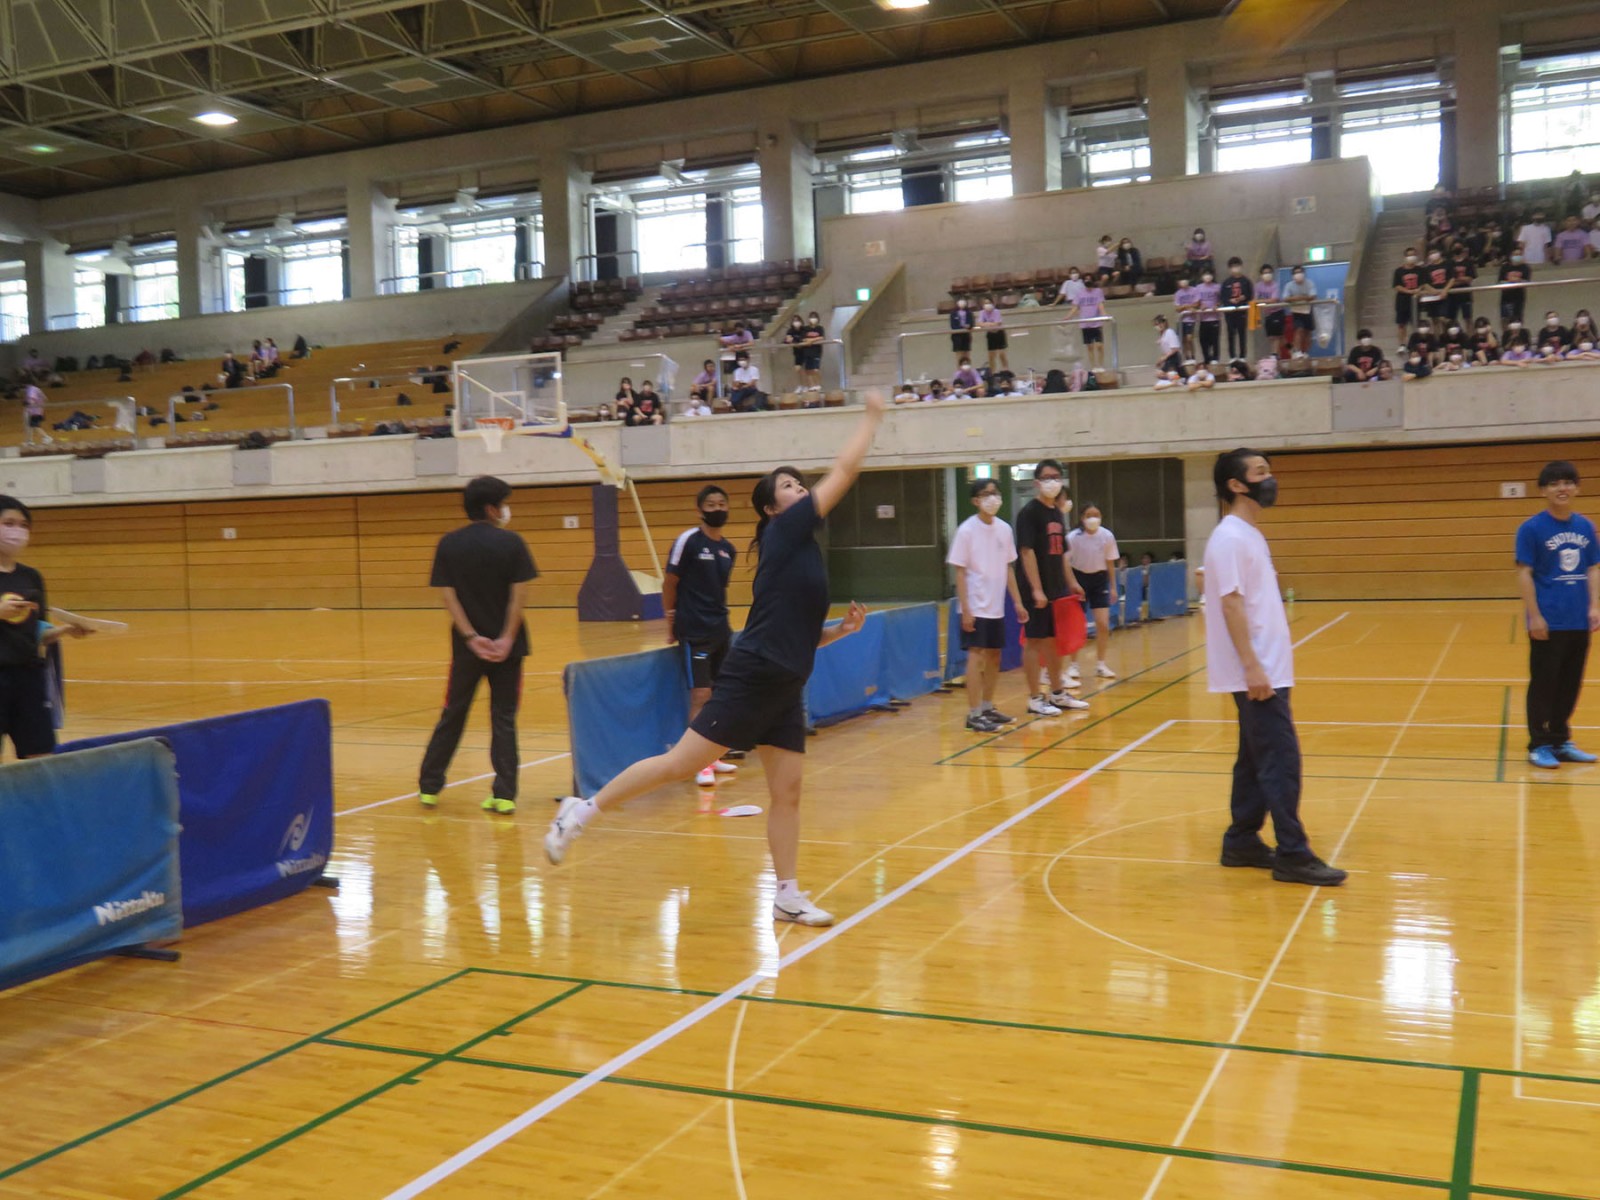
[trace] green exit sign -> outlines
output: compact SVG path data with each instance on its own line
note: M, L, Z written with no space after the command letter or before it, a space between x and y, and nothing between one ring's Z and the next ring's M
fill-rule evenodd
M865 303L871 299L871 289L867 287L858 287L855 292L855 298L858 303Z
M1306 260L1310 262L1324 262L1329 260L1330 247L1325 246L1318 246L1308 247L1306 253Z

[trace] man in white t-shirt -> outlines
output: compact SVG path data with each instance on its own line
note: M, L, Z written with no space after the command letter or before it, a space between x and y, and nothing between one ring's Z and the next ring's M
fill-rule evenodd
M1225 514L1206 543L1204 573L1209 692L1231 694L1238 713L1240 737L1231 798L1232 822L1222 842L1222 866L1270 868L1275 880L1316 885L1339 885L1348 875L1314 856L1300 818L1301 754L1288 695L1293 686L1293 654L1288 623L1267 541L1258 527L1261 512L1277 500L1277 484L1266 456L1245 447L1218 455L1214 470L1214 487ZM1264 843L1259 834L1270 812L1278 844L1275 851Z
M994 479L973 479L968 492L977 513L959 525L946 559L956 570L956 588L962 622L961 645L967 652L966 688L969 700L968 731L992 734L1015 719L996 710L993 701L1004 641L1004 604L1008 591L1019 617L1026 612L1011 565L1018 557L1012 528L996 515L1001 507L1001 494Z
M1535 213L1530 221L1519 229L1516 236L1527 262L1547 262L1549 246L1554 238L1542 210Z

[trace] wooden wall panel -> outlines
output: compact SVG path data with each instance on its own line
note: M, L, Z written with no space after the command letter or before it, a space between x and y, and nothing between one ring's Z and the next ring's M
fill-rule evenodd
M182 609L188 606L188 579L183 504L34 509L33 531L24 561L38 568L45 576L51 602L75 611L110 609Z
M1275 455L1273 465L1280 482L1280 503L1263 520L1282 584L1304 599L1408 599L1507 598L1515 596L1514 539L1517 526L1542 505L1534 483L1543 464L1554 459L1571 459L1600 496L1600 440ZM1527 498L1500 498L1501 483L1524 483Z
M354 497L345 496L197 503L183 505L187 548L189 605L193 609L359 608L360 593ZM237 535L230 540L222 535L230 527Z

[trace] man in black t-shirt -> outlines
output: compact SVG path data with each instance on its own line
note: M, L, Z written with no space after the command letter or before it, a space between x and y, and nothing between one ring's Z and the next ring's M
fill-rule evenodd
M1477 269L1469 254L1468 247L1459 243L1454 250L1449 264L1451 271L1451 290L1447 298L1446 316L1453 323L1459 322L1464 328L1473 316L1473 294L1466 290L1476 284Z
M1371 329L1362 328L1358 333L1358 343L1349 353L1344 371L1345 380L1355 382L1366 382L1377 377L1379 367L1383 360L1383 353L1375 346Z
M470 481L462 498L471 523L442 537L436 551L429 585L441 589L441 599L452 620L452 655L444 707L422 760L419 782L419 800L426 809L435 807L466 722L479 680L487 677L490 686L491 760L495 775L493 791L481 807L504 815L515 812L519 766L516 720L528 641L523 615L527 585L538 573L523 538L509 531L511 487L499 478L484 476Z
M1220 284L1220 299L1223 309L1227 332L1228 354L1230 358L1245 358L1248 353L1248 307L1254 297L1253 283L1244 273L1242 260L1236 256L1228 260L1229 273Z
M662 599L670 644L682 644L687 658L690 687L689 717L692 722L711 695L712 687L728 651L731 635L727 603L727 587L736 556L727 538L721 532L730 512L727 493L716 484L707 484L696 497L700 526L683 532L674 542L664 574ZM734 773L736 766L720 759L698 773L696 782L702 786L714 786L718 774Z
M1415 248L1407 246L1405 250L1404 263L1393 272L1393 287L1395 294L1395 317L1398 333L1398 340L1402 349L1406 346L1408 331L1415 319L1416 296L1421 287L1422 275Z
M49 611L44 580L39 572L17 560L30 541L31 511L18 499L0 495L0 740L11 739L17 759L50 755L56 744L54 712L45 649L62 636L83 636L85 631L75 626L60 626L41 632L41 621Z
M1508 326L1514 322L1519 324L1523 322L1525 309L1526 288L1520 286L1503 289L1500 294L1500 310L1502 323ZM1519 248L1499 269L1498 282L1505 284L1526 284L1532 277L1532 269Z
M1016 568L1019 589L1028 605L1025 628L1024 674L1030 694L1028 712L1037 716L1059 716L1062 709L1087 709L1088 703L1070 695L1062 675L1053 616L1053 601L1071 594L1083 595L1083 588L1066 564L1066 511L1072 502L1063 498L1064 470L1056 459L1044 459L1034 469L1036 497L1017 511L1015 529L1018 551Z

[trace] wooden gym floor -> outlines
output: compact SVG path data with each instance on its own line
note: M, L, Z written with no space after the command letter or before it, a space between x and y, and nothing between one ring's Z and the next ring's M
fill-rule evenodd
M660 626L579 628L568 613L536 612L522 727L523 801L514 819L482 814L483 779L451 787L437 816L416 809L413 771L440 694L445 623L435 613L134 613L132 635L69 647L70 735L135 727L312 696L329 697L336 719L339 892L320 891L191 932L178 965L112 960L0 994L0 1196L9 1197L636 1197L1071 1197L1075 1200L1400 1200L1416 1196L1600 1197L1600 946L1593 881L1600 864L1600 767L1536 774L1525 765L1518 723L1526 647L1512 603L1299 604L1297 710L1307 754L1307 819L1319 851L1353 871L1343 890L1311 891L1215 866L1233 754L1230 704L1206 694L1198 617L1115 635L1116 680L1085 716L1027 723L989 740L962 731L963 698L944 694L823 731L808 758L803 882L849 922L832 932L773 927L761 823L703 813L692 784L647 799L589 831L560 870L546 866L538 843L569 768L558 671L563 661L658 643ZM479 712L454 778L485 773L486 713ZM765 802L753 759L715 803ZM1004 677L1002 707L1019 714L1019 675ZM1578 717L1599 746L1593 689Z

